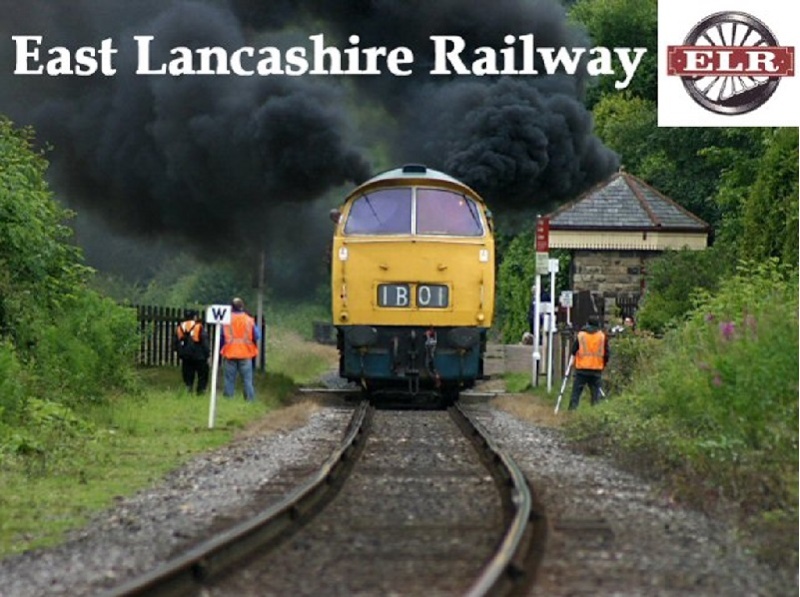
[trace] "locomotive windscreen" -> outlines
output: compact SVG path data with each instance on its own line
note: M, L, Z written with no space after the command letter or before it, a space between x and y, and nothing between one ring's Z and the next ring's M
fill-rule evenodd
M417 234L425 235L472 236L483 236L483 228L476 204L470 199L460 194L440 189L429 189L419 188L417 192Z
M411 188L393 188L375 191L364 195L354 200L348 215L344 231L348 235L374 235L407 234L481 237L485 233L477 204L471 199L462 194L447 190L430 188L417 188L414 195ZM416 221L412 221L412 214L416 215Z
M345 227L345 234L411 234L412 190L409 188L396 188L379 190L362 196L354 201L350 210Z

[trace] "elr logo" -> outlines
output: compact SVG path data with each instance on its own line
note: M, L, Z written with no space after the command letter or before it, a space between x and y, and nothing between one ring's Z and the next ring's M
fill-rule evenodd
M696 25L687 36L683 46L668 46L668 74L682 77L684 87L694 101L708 110L721 114L742 114L756 109L765 103L776 90L781 77L794 76L794 48L780 46L769 28L756 18L744 12L721 12L709 16Z
M661 37L666 40L675 39L676 21L695 22L681 45L668 45L662 55L659 77L659 124L669 126L697 125L702 126L787 126L798 120L784 108L794 103L797 86L793 80L786 92L775 95L780 83L795 76L795 48L790 45L781 45L772 30L761 20L746 12L725 10L698 19L697 8L692 11L696 16L676 14L674 4L667 10L662 0L659 7L659 33L662 34L662 11L668 10L669 34ZM674 93L682 88L692 101L708 112L693 110ZM775 106L765 107L757 114L741 117L762 108L774 96L782 99ZM679 78L681 85L676 87L674 81ZM717 116L701 116L710 112ZM766 6L771 0L761 0Z

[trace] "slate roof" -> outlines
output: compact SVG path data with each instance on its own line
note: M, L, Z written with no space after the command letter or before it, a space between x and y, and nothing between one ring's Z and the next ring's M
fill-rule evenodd
M626 172L617 172L608 180L596 186L578 198L549 214L551 230L639 230L688 231L705 232L711 228L708 224L640 179Z

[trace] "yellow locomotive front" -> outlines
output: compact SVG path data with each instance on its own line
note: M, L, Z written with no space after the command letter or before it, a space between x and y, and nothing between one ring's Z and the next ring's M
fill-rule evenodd
M337 224L333 241L332 266L332 318L338 332L341 377L360 382L366 389L405 388L413 394L429 389L450 397L482 377L487 330L492 326L495 293L494 244L491 217L481 197L471 188L446 174L417 165L410 165L376 176L355 189L336 213Z

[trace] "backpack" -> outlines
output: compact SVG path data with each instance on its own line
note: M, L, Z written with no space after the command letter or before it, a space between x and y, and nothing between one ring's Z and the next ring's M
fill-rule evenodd
M176 349L178 357L182 359L191 358L202 358L202 352L200 344L194 340L193 332L198 323L196 322L187 330L183 330L183 336L177 340L177 347Z

